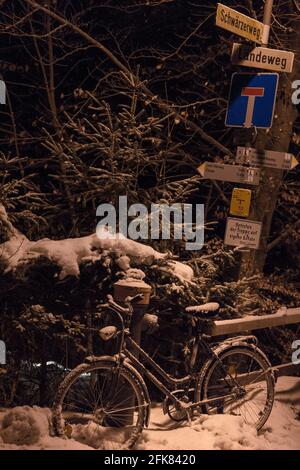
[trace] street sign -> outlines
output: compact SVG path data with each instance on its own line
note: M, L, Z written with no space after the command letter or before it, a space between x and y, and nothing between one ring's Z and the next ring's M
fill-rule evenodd
M209 162L205 162L197 169L203 178L214 180L222 181L226 181L236 183L240 183L254 185L259 185L260 179L260 170L256 168L252 168L241 166L228 165Z
M216 19L216 25L220 27L236 34L247 39L255 42L262 45L264 34L264 24L239 12L219 3L218 5Z
M275 151L266 150L260 153L259 151L253 148L249 147L237 147L237 163L242 164L247 164L261 166L269 168L273 168L281 170L286 170L288 171L294 169L299 163L295 156L293 154Z
M249 215L251 203L252 191L247 189L236 188L233 190L230 209L230 214L232 215L244 217L248 217Z
M235 73L232 78L227 112L225 124L229 127L241 127L250 128L254 126L258 128L270 128L272 125L276 98L279 75L276 73L261 73L257 74L245 73Z
M243 66L252 67L288 73L292 73L295 54L290 52L262 47L254 47L251 45L234 43L232 53L231 60L233 64Z
M227 222L225 238L225 244L230 246L241 247L245 247L256 250L259 248L262 227L262 223L253 221L232 218L228 218Z
M6 102L6 86L4 81L0 80L0 104L5 104Z

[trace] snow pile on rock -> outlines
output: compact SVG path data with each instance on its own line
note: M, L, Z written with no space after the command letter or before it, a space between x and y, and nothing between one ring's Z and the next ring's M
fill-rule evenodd
M10 222L4 207L0 205L0 220L5 224L10 236L9 240L0 245L1 260L5 267L5 272L13 271L21 264L30 262L37 258L42 256L47 258L62 268L58 278L63 279L68 276L79 276L80 272L79 266L84 262L100 260L104 256L108 256L113 253L116 257L116 261L121 269L125 271L132 266L137 266L141 264L151 265L157 261L166 259L168 255L158 252L151 247L134 241L127 238L120 233L113 234L107 230L97 230L97 233L84 237L74 238L59 240L42 239L37 241L31 241L23 234L16 229ZM190 267L178 262L166 262L164 270L176 276L182 282L191 282L194 274Z
M51 428L51 410L45 408L24 406L20 406L9 410L0 410L0 450L40 450L44 449L53 450L94 450L90 447L72 439L64 439L56 437L52 437Z
M46 436L49 436L49 425L51 413L50 410L44 410L37 407L32 408L28 406L19 406L5 412L1 420L0 431L0 435L3 443L10 444L14 444L19 446L24 445L32 445L37 444L40 440Z

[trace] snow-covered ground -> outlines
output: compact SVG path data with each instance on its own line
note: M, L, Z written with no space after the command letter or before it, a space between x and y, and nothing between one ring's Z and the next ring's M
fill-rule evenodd
M159 407L153 408L151 423L149 429L145 430L137 448L151 450L245 450L300 449L300 378L286 377L279 379L277 385L276 400L272 414L260 437L251 426L245 425L240 417L220 415L216 416L202 416L197 419L189 427L187 424L179 426L164 416ZM75 441L51 437L49 433L49 426L50 410L38 408L20 407L11 410L0 410L0 450L21 450L25 449L38 450L43 449L76 450L90 450L88 446Z

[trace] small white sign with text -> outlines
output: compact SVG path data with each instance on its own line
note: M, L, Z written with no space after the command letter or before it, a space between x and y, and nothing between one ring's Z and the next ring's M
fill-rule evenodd
M225 238L225 244L230 246L241 247L245 247L256 250L259 248L262 227L262 223L253 221L232 218L228 218L227 223Z

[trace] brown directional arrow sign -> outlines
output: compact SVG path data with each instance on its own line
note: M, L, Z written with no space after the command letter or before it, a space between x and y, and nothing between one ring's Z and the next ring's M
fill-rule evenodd
M281 152L265 150L264 152L259 153L256 149L249 147L238 147L237 152L237 163L242 164L248 163L247 164L260 166L282 170L291 170L295 168L299 163L296 158L293 154Z
M214 180L225 181L236 183L240 183L254 185L259 185L260 177L260 170L256 168L251 168L242 166L238 166L214 163L210 162L205 162L197 169L203 178Z

